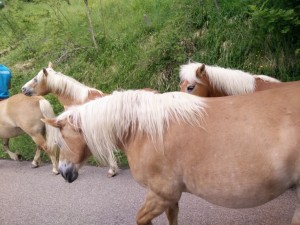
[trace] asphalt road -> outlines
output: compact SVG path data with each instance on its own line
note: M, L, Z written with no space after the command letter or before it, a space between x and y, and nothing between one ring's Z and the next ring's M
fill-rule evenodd
M121 170L119 175L113 178L106 178L107 168L103 168L88 166L83 167L80 172L78 180L70 184L64 181L60 175L55 175L51 173L51 166L47 164L39 168L35 169L30 168L30 162L17 162L9 160L0 160L0 225L53 225L57 224L64 225L128 225L135 224L135 217L138 210L141 206L145 196L146 190L137 184L133 179L129 169ZM296 203L296 197L295 190L291 189L276 199L262 206L254 208L237 210L220 207L211 204L195 196L184 193L179 204L180 209L179 218L179 224L184 225L279 225L290 224ZM165 215L161 215L153 221L154 225L168 224Z

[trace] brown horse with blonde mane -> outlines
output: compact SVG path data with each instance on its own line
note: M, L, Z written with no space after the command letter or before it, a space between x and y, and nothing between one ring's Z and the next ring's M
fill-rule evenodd
M99 160L111 163L114 149L122 149L127 156L132 175L137 182L148 190L146 199L138 213L136 219L138 225L152 224L151 220L165 212L170 225L177 225L179 208L178 203L183 192L188 192L220 206L232 208L246 208L261 205L279 196L291 187L296 185L299 203L300 164L300 106L299 102L300 82L295 82L287 87L277 88L246 95L232 96L224 98L201 98L181 92L175 92L159 94L143 91L133 91L115 92L111 95L91 101L83 105L69 109L54 119L46 119L45 122L59 128L59 134L56 138L61 148L59 170L61 174L69 183L77 179L79 170L88 156L92 154ZM298 203L291 224L300 225L300 204Z
M71 77L55 71L53 68L53 64L49 61L48 68L44 68L32 79L25 84L21 89L24 94L28 96L42 95L46 95L52 93L56 95L58 99L65 109L72 106L77 105L83 104L89 101L105 96L106 94L94 88L91 88L79 82ZM117 164L109 169L108 173L108 177L112 177L116 175L118 170L118 166Z
M263 75L253 75L247 72L242 71L228 68L224 68L216 66L211 66L200 63L193 62L195 63L190 63L180 66L180 73L179 73L181 82L180 87L180 91L186 92L192 94L199 96L206 97L217 97L233 95L247 94L255 92L269 89L273 88L282 87L290 84L293 82L281 82L278 80L269 76Z
M41 150L43 150L47 153L53 164L53 172L58 175L58 149L53 138L56 131L53 127L44 124L41 120L44 116L52 118L56 117L50 104L47 100L40 96L28 97L22 94L16 94L5 100L0 101L0 137L3 141L3 150L9 155L11 159L18 160L19 158L18 154L10 151L9 146L9 139L25 133L30 136L37 146L36 152L32 163L32 167L38 167L41 163Z
M48 68L44 68L32 79L25 84L21 89L24 94L28 96L41 95L43 96L52 93L56 95L63 106L66 107L85 103L96 98L102 97L106 94L94 88L91 88L79 82L71 77L65 75L59 72L56 72L53 68L53 64L49 61Z

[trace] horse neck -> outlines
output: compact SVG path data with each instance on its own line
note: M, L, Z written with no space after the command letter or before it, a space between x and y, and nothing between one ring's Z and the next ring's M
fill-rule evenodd
M281 87L291 84L293 82L272 82L264 80L260 78L255 78L255 91L261 91L274 88Z
M249 73L238 70L227 69L218 67L211 67L207 66L206 73L209 82L210 88L210 97L216 97L233 95L237 95L251 93L255 92L255 77Z
M103 93L95 89L91 89L89 92L87 97L82 101L75 99L73 99L69 96L61 94L60 95L56 94L57 97L61 104L65 107L69 107L75 105L80 105L85 103L91 100L108 95L109 94Z
M99 91L96 89L91 89L88 94L88 96L86 100L87 101L95 99L101 97L108 95L107 93L103 93Z
M51 93L55 94L58 98L62 105L67 106L76 105L85 103L90 100L103 96L103 93L97 90L98 89L91 88L77 81L72 79L68 79L68 77L64 75L62 75L58 77L55 76L50 78L47 85L48 92Z
M229 96L229 94L222 90L218 89L214 87L210 84L209 83L208 90L208 97L218 97Z
M226 96L230 95L223 90L217 88L213 86L211 82L210 83L209 78L206 74L204 75L203 75L201 80L204 86L205 84L207 91L207 96L204 97L219 97Z
M56 94L57 97L60 103L65 107L69 107L73 105L77 105L82 104L85 102L81 102L74 99L72 99L68 96L62 95L58 95Z

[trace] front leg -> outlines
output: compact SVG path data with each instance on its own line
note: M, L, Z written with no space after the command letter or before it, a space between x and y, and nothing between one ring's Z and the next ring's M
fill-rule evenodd
M42 161L41 158L41 148L38 146L37 146L34 158L32 162L32 168L36 168L40 166Z
M166 211L169 222L169 225L176 225L178 224L177 220L178 216L178 206L177 202L175 203L163 198L155 193L151 191L150 190L147 194L146 199L142 208L138 212L136 221L138 225L152 225L152 219L153 219L161 214Z
M171 225L177 225L178 223L178 217L179 209L178 202L177 202L172 205L170 205L166 211L167 219L168 217L169 223Z
M107 176L108 177L110 178L113 177L117 175L118 168L116 168L112 166L111 166L108 171Z
M118 163L117 165L116 159L115 161L112 155L109 155L109 168L108 172L107 177L110 177L108 178L116 176L119 170Z

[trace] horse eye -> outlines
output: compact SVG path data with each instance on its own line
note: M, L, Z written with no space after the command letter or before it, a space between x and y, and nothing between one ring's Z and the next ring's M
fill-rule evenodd
M193 91L193 90L195 87L195 85L191 85L187 87L187 92L189 92Z
M37 81L37 78L34 78L34 82L37 83L38 79Z

